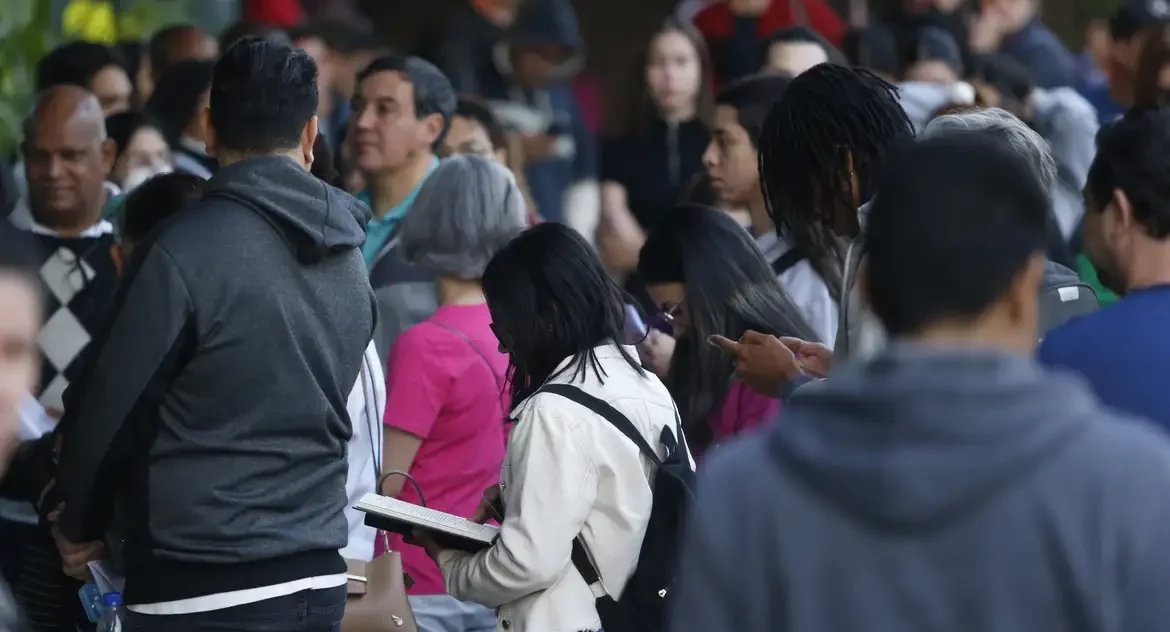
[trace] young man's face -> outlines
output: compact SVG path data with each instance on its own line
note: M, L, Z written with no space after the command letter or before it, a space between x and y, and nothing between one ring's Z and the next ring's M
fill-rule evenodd
M32 279L8 272L0 272L0 338L0 471L4 470L5 450L16 438L19 410L22 400L31 392L39 378L39 359L37 351L37 336L41 320L40 298L35 283Z
M711 140L703 156L703 162L713 188L719 197L728 204L740 206L746 205L759 191L760 183L758 171L758 153L746 131L739 123L737 109L728 105L719 105L715 109Z

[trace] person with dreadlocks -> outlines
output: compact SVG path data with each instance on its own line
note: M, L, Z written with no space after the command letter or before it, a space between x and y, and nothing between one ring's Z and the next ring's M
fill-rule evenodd
M759 170L766 206L781 239L819 275L840 307L837 334L832 354L838 359L869 353L880 345L884 337L880 326L864 306L854 283L864 254L861 233L866 207L874 194L875 184L892 148L913 138L913 127L898 102L896 88L867 70L822 63L794 79L780 101L769 111L759 143ZM755 389L774 395L783 393L803 371L796 361L795 352L773 337L753 335L736 342L719 338L711 342L737 358L739 376Z

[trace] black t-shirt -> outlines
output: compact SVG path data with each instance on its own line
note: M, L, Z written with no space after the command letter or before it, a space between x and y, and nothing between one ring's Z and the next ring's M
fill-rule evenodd
M601 164L601 182L609 181L623 185L627 193L629 208L642 227L647 230L664 214L677 205L688 184L702 171L702 156L710 140L708 129L697 118L672 127L660 120L655 121L648 127L605 142L602 147Z

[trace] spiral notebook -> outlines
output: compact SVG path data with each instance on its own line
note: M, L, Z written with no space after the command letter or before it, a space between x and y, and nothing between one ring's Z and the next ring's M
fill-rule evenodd
M374 528L407 536L415 529L428 530L441 545L450 548L472 552L490 547L499 533L499 527L476 523L461 517L372 493L366 493L354 508L365 513L365 524Z

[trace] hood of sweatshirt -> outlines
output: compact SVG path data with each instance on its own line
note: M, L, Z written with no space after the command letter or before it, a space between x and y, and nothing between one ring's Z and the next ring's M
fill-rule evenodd
M864 522L885 529L908 530L948 524L985 505L1061 450L1088 427L1098 406L1086 387L1074 378L1046 373L1030 359L992 351L929 348L898 341L870 361L836 367L831 379L799 390L786 406L783 422L772 436L778 457L818 495Z
M370 214L368 207L349 194L325 183L287 157L267 156L247 159L221 168L206 185L203 195L232 198L256 210L279 232L290 249L300 262L309 263L319 260L328 255L360 247L365 240Z

